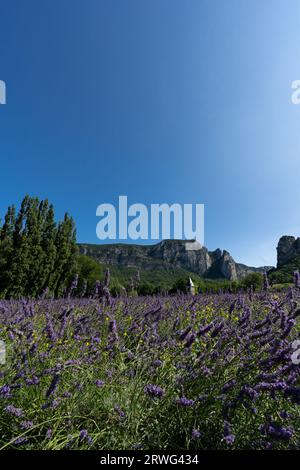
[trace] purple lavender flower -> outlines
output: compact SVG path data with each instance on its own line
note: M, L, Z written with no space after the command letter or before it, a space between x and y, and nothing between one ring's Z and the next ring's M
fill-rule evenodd
M225 444L231 445L233 444L235 440L235 436L233 434L229 434L225 436L224 437L224 441L227 443Z
M176 404L183 407L191 407L195 404L195 400L186 398L187 397L182 397L178 399L176 399Z
M68 321L68 317L72 310L73 309L69 310L65 309L62 315L62 319L60 329L58 335L59 338L63 338L67 325Z
M213 328L214 324L212 321L211 323L202 327L200 327L197 333L198 336L201 336L205 334Z
M270 436L277 439L284 440L289 440L293 435L294 431L290 426L289 428L283 427L275 423L271 423L271 424L266 426L265 429L266 433Z
M51 404L51 408L54 409L55 409L60 405L62 400L60 399L62 398L57 398L53 400Z
M11 390L9 385L2 385L4 386L0 387L0 397L3 398L10 398L11 396Z
M293 274L294 280L294 284L295 288L300 288L300 274L298 270L296 270L296 272L295 270Z
M190 332L192 328L192 326L188 326L187 328L180 333L179 339L182 341L184 341L187 336Z
M255 386L255 390L260 391L270 391L283 390L287 387L285 382L281 381L278 381L273 383L263 382L260 383Z
M22 421L20 424L20 428L23 429L29 429L33 427L33 422L31 421Z
M161 398L164 396L165 392L162 388L156 385L151 384L147 384L144 388L144 393L153 398Z
M206 366L202 366L204 367L201 367L201 373L202 371L203 375L208 376L212 375L212 373L213 373L211 369Z
M81 431L80 429L79 438L81 440L85 440L88 436L88 431L86 429L82 429Z
M17 408L13 405L8 405L5 407L5 411L10 414L14 416L19 418L23 416L24 414L23 410L19 408Z
M201 436L201 432L197 429L194 428L192 431L192 439L197 440L198 438L199 440Z
M113 319L111 321L110 319L109 326L109 332L115 334L116 334L117 330L116 321L117 320Z
M224 423L224 429L223 438L226 443L226 444L231 445L233 444L235 440L235 436L233 435L231 430L231 426L229 422L225 420Z
M281 338L283 339L287 337L290 333L293 327L296 323L297 322L293 319L289 319L286 323L286 325L282 333Z
M202 394L198 396L196 400L197 401L201 403L205 402L207 400L208 396L207 394Z
M54 328L53 324L52 319L48 311L46 311L46 332L48 336L51 341L55 342L57 338L57 335Z
M217 336L221 331L224 327L225 324L224 321L221 321L220 323L215 326L215 327L211 332L211 336L212 338Z
M255 331L251 333L250 332L249 338L253 339L262 337L268 335L270 333L270 329L268 328L264 328L266 329L263 329L259 331Z
M38 385L40 383L40 379L36 376L32 376L31 378L26 378L25 380L26 384L31 386L34 385Z
M153 362L153 366L157 368L162 366L163 362L159 359L157 359Z
M46 393L46 398L47 398L52 394L54 393L57 387L60 377L57 373L52 379L52 380L48 389Z
M105 381L98 379L95 381L95 385L99 388L103 387L105 383Z
M124 419L125 417L125 413L117 404L114 408L114 409L121 419Z
M300 387L290 386L285 391L285 396L289 397L295 403L300 405Z
M223 387L221 391L222 394L226 393L233 388L236 383L236 380L234 379L232 379L228 381Z
M134 359L134 357L135 357L133 352L129 350L128 352L127 350L127 358L130 360Z
M186 340L184 347L188 349L188 348L192 347L191 346L194 342L196 338L196 334L192 332L187 335Z
M14 446L15 445L19 445L26 444L28 442L28 438L24 437L20 436L22 437L19 437L13 441Z
M80 429L79 436L79 440L81 441L85 441L90 445L94 444L92 439L89 435L87 430L86 429L82 429L81 431Z
M259 394L254 388L247 385L244 385L240 394L240 398L241 397L245 395L249 398L250 398L250 400L255 402L259 397Z

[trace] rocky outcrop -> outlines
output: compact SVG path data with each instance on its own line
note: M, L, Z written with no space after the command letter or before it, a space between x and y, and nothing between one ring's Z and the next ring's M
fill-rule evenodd
M211 252L194 240L189 241L185 240L165 240L155 245L141 245L121 244L101 245L79 244L80 252L93 258L98 262L109 265L115 265L148 269L162 268L167 269L181 268L204 277L215 278L223 278L231 280L235 280L240 278L251 272L257 271L262 272L271 268L268 267L258 268L253 268L240 264L236 263L232 257L227 251L218 249Z
M296 238L292 236L282 236L278 242L277 251L277 268L281 267L293 260L296 256L300 254L300 238Z
M189 271L194 272L202 276L210 267L212 263L212 260L208 251L205 247L201 247L198 243L194 244L191 242L187 242L183 240L165 240L155 245L149 250L148 255L152 258L165 262L179 268L183 268Z
M223 277L227 279L236 280L237 280L237 275L236 266L235 262L231 256L228 252L224 250L220 259L220 271Z

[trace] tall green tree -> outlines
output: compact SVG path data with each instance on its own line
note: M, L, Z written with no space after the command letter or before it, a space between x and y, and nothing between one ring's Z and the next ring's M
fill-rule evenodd
M0 225L0 296L18 298L22 296L37 297L47 288L55 295L62 295L75 272L77 259L76 231L73 219L67 213L62 221L56 223L53 206L49 204L48 200L39 201L39 199L26 196L23 200L17 215L13 206L9 207L5 217L3 226Z
M10 284L10 275L11 261L13 250L13 233L16 220L15 210L15 206L9 206L5 218L4 223L2 227L0 225L0 296L2 291L4 296Z
M26 294L25 286L29 272L29 264L28 241L25 232L26 217L30 203L30 197L26 196L22 201L20 210L16 218L13 233L13 249L10 263L10 284L8 287L7 293L8 297L20 297Z
M56 239L55 238L56 256L53 272L52 287L55 296L61 296L67 287L71 277L74 275L76 268L76 256L78 251L76 243L76 231L73 219L67 214L65 214L64 220L58 224Z
M54 210L53 205L49 205L47 200L45 202L46 208L46 212L44 215L44 231L43 229L41 244L44 255L44 258L42 276L41 280L42 284L41 290L45 291L46 288L50 288L53 284L53 280L55 276L54 270L54 266L57 254L56 241L57 229L55 221Z

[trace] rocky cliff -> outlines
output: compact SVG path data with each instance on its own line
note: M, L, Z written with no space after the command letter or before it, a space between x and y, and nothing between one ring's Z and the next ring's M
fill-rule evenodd
M286 235L281 237L278 243L277 250L277 268L280 268L290 262L298 255L300 255L300 238L296 238L292 236L286 236Z
M214 251L208 251L206 247L201 247L196 241L178 240L165 240L155 245L142 245L120 244L99 245L83 244L79 245L80 252L93 258L99 262L108 265L115 265L148 269L164 268L167 269L182 268L188 271L193 272L201 276L211 278L222 278L231 280L235 280L240 278L251 272L262 272L271 268L268 267L256 268L249 267L242 264L236 263L232 257L227 251L218 249Z

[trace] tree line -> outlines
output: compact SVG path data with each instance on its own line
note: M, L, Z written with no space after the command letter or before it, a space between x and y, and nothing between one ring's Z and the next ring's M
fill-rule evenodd
M63 220L56 222L53 205L46 199L41 201L37 198L27 196L23 199L18 213L13 205L9 207L3 220L0 224L0 298L38 297L48 290L50 294L58 297L64 293L76 271L77 250L75 225L73 219L66 213Z

